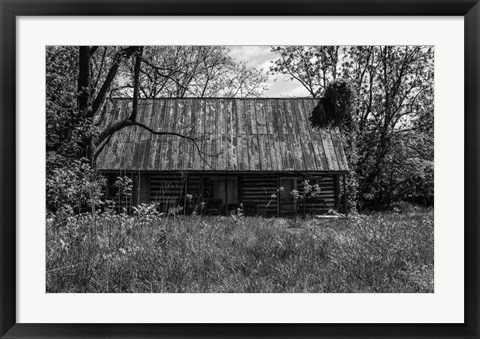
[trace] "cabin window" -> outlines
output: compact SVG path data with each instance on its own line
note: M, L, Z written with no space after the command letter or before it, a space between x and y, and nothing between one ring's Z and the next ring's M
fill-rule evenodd
M218 214L235 209L238 205L238 178L234 176L228 176L224 177L218 176L205 176L203 180L202 196L205 201L208 214Z
M238 182L237 177L218 177L217 179L216 192L216 196L222 198L228 204L238 204Z
M285 177L279 179L279 186L284 188L279 193L279 209L280 215L290 215L295 213L296 204L293 198L293 195L291 194L292 190L297 189L297 177Z
M202 196L207 199L210 198L214 198L215 196L215 181L216 177L210 176L208 177L204 177L203 180L203 189Z

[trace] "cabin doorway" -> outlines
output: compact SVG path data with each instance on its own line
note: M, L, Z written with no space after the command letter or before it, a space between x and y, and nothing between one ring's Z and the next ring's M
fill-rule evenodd
M216 215L226 213L237 208L238 206L238 178L235 176L207 176L203 178L202 197L204 198L205 206L205 213L211 215Z
M291 191L297 188L297 182L296 178L289 177L279 178L279 187L283 187L283 190L279 190L279 204L278 208L280 216L284 216L293 215L296 209L296 203L291 193Z

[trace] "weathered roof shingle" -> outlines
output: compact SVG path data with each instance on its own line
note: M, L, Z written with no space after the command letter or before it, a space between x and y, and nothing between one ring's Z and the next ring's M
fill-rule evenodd
M245 99L222 98L210 99L198 98L166 99L139 100L137 120L155 130L175 132L194 137L203 136L197 144L201 151L208 155L203 155L204 161L192 142L175 136L157 136L138 126L127 127L114 134L97 159L97 168L103 170L210 171L330 171L343 172L348 170L344 149L338 128L317 130L312 129L308 117L317 103L315 99L295 98L275 99L267 98ZM104 126L110 125L126 117L131 109L132 101L125 99L115 99L106 105L105 117L109 117Z

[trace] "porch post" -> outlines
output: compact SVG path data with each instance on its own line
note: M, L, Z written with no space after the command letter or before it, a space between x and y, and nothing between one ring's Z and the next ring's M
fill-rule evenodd
M188 171L185 176L184 195L184 206L183 211L184 209L184 215L186 215L187 203L188 185Z
M203 171L200 175L200 190L199 199L197 203L196 204L200 203L200 204L204 201L204 176ZM200 207L200 212L202 216L203 214L203 207Z
M228 201L227 186L228 188L227 181L227 176L225 173L225 215L229 214L228 213Z
M337 174L335 175L334 176L334 182L335 200L335 210L339 212L340 198L339 200L340 188L340 176L341 175Z
M348 202L347 196L346 181L346 175L343 175L343 184L344 196L344 200L345 216L348 217L348 213L347 200Z
M279 191L277 191L277 197L276 201L277 205L277 217L281 216L280 215L280 198L281 192ZM279 188L281 183L280 179L281 178L277 176L277 189Z

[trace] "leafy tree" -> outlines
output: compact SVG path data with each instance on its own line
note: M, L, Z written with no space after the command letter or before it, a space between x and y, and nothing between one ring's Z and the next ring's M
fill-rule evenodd
M74 160L61 167L52 168L46 180L47 200L47 210L54 211L67 208L68 210L80 212L91 206L99 204L102 193L102 189L105 183L105 179L97 174L90 166L88 162L84 160Z
M351 81L339 78L330 82L325 89L323 96L319 98L319 102L310 116L310 121L313 127L323 127L331 125L340 126L350 125L352 113L355 109L356 99L356 90Z
M54 46L47 48L46 60L46 141L47 153L53 152L72 157L77 157L81 156L81 136L84 129L84 122L82 118L78 113L76 105L77 81L78 58L73 58L75 55L75 47L65 46L60 47ZM52 156L51 161L59 160Z
M357 95L356 90L351 81L339 78L329 83L325 89L323 96L319 100L310 117L310 122L314 128L329 128L333 126L337 126L341 129L341 133L346 150L346 155L350 170L347 180L347 192L343 192L343 186L341 194L347 194L348 199L347 206L349 211L357 211L358 177L355 168L355 166L358 161L357 138L358 132L358 124L352 116L352 112L356 110Z
M96 55L97 47L84 49L73 46L47 46L46 51L46 159L47 181L47 209L54 212L61 207L69 206L77 210L84 209L87 202L93 206L98 200L99 188L103 184L101 178L96 176L89 161L92 148L92 138L96 133L97 128L93 121L89 104L89 98L95 96L102 90L102 86L108 74L107 69L112 67L118 48L104 48ZM85 52L90 60L88 64L88 73L78 71L84 67L85 57L79 57L80 52ZM103 88L104 93L108 92Z
M115 133L129 126L138 126L153 134L187 139L195 145L201 157L205 156L196 143L202 136L155 130L139 122L137 118L138 99L142 97L175 96L248 96L261 94L265 76L241 63L236 63L228 54L226 47L183 46L177 47L110 46L48 46L46 53L47 145L47 178L62 178L76 172L67 166L78 165L77 173L86 173L78 163L71 161L86 158L90 163L90 167L94 169L96 158ZM133 106L126 119L107 127L102 127L105 118L103 107L107 99L119 95L126 95L132 98ZM88 175L89 180L96 180L93 176Z
M433 66L433 47L415 46L396 47L390 46L356 48L345 51L352 61L355 57L368 62L360 66L346 60L345 72L349 69L359 91L358 114L360 153L356 169L361 179L361 189L366 207L377 208L388 206L395 200L406 198L404 194L395 194L401 191L417 191L417 183L403 178L414 169L422 177L424 166L413 166L408 162L398 162L399 154L411 155L416 153L411 143L402 141L413 133L418 140L424 139L432 142L424 145L430 147L424 151L421 160L433 162L433 92L434 71ZM430 182L433 190L433 180Z
M238 97L244 97L259 96L265 88L266 75L254 68L250 68L244 63L236 62L229 54L229 49L224 46L155 46L144 48L144 53L142 57L143 66L140 72L139 95L145 98L168 97L213 97L217 96ZM123 95L131 96L134 82L134 61L133 60L123 69L123 74L127 80L126 84L119 89Z
M105 76L96 78L104 78L103 82L95 82L96 90L92 85L92 64L97 47L79 46L78 101L78 108L82 115L91 120L97 128L90 136L90 148L86 147L93 163L105 144L109 141L113 134L122 129L133 125L141 127L153 134L184 138L194 143L198 152L202 153L197 144L199 136L185 135L173 132L161 131L156 131L138 121L137 116L138 99L142 90L142 83L148 85L148 71L143 70L146 64L159 77L165 78L169 81L173 81L176 96L184 96L190 84L194 84L193 88L198 88L201 82L201 93L206 94L208 90L212 94L208 83L214 84L222 73L216 67L229 58L221 53L223 49L213 49L214 53L205 53L213 48L196 47L192 50L200 57L194 58L186 50L174 49L173 60L171 53L165 53L171 60L172 65L158 65L147 58L154 56L158 58L158 53L150 48L147 49L148 53L144 53L145 48L141 46L132 46L116 48ZM130 77L133 83L131 93L133 100L132 110L126 119L118 122L102 130L98 128L102 119L101 108L106 98L107 94L118 79L118 73L130 63L134 63ZM172 84L167 82L166 89L171 88ZM182 59L187 58L187 62L183 63ZM189 59L194 59L193 66ZM201 69L205 70L203 72L197 71ZM244 86L244 81L239 85ZM200 65L198 59L202 60ZM177 53L181 53L180 57Z
M280 57L273 61L273 65L270 68L271 75L282 74L290 76L291 80L295 80L301 83L308 91L312 97L320 97L323 93L330 81L334 80L340 75L338 67L339 65L339 46L274 46L270 49Z
M337 124L347 116L351 118L354 134L349 136L355 144L355 156L350 156L350 165L358 176L359 192L358 200L360 208L385 208L398 199L433 201L433 113L434 51L432 46L363 46L345 47L341 49L337 46L307 47L286 46L272 48L279 56L269 70L274 73L289 74L291 78L300 82L312 96L321 99L312 117L312 123L317 125L332 121ZM324 51L318 57L313 51ZM348 89L347 83L351 85L352 91ZM351 106L346 106L344 102L350 102ZM342 105L350 114L341 109Z

